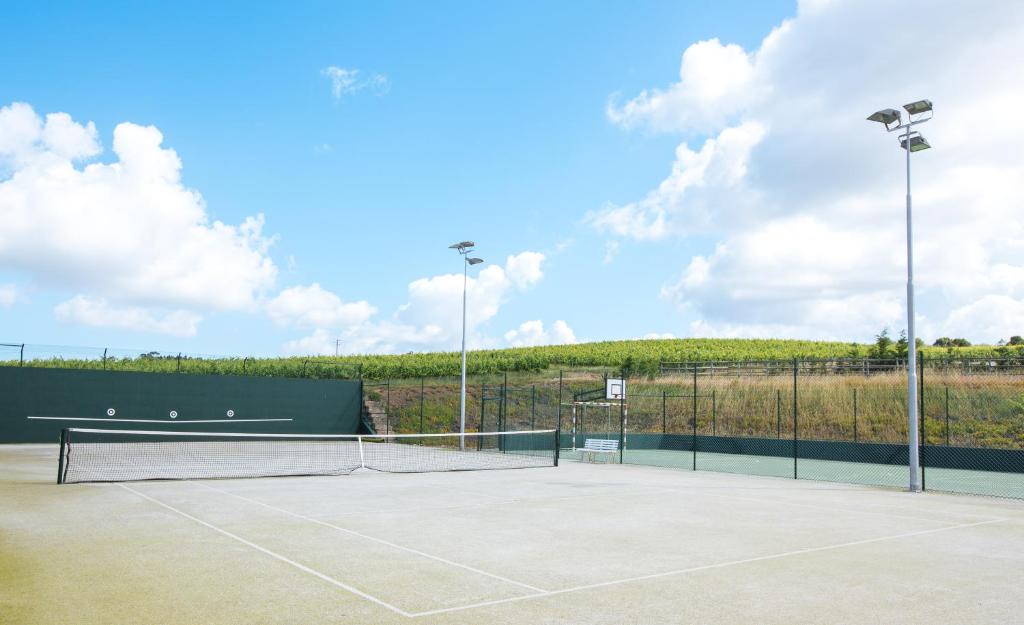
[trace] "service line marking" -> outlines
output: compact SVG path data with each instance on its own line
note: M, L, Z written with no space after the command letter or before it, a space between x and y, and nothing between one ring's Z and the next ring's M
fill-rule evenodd
M204 483L196 481L194 483L210 490L261 506L277 512L368 540L449 565L524 588L537 593L545 593L549 591L512 579L438 556L339 526L334 524L297 513L241 495L214 487Z
M276 422L291 421L294 419L288 418L237 419L210 419L188 420L154 419L134 419L100 418L64 417L40 416L27 416L26 418L30 420L51 420L68 421L113 422L138 423L165 423L178 425L184 423L230 423L253 422Z
M413 618L485 607L531 599L535 599L635 582L693 573L739 565L772 560L813 553L822 552L887 541L985 525L1005 521L1006 519L989 520L904 533L825 546L805 548L791 551L700 566L578 586L530 595L482 602L455 607L418 612L411 614Z
M147 500L232 539L282 562L369 601L405 617L411 617L415 615L367 593L318 571L234 534L141 492L120 482L119 486Z

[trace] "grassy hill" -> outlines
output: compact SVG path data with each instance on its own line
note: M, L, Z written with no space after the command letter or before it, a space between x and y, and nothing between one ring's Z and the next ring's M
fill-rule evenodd
M661 339L612 341L564 345L472 351L468 359L468 372L472 374L495 373L506 371L540 371L554 367L580 367L619 368L625 366L636 372L655 372L662 361L701 361L786 360L796 358L868 357L872 355L871 345L836 342L764 339ZM392 355L359 355L339 357L322 356L278 358L200 358L148 355L124 358L50 358L26 361L26 366L38 366L122 370L308 377L353 377L361 373L365 379L403 378L459 375L460 360L457 351ZM973 346L956 348L924 348L925 357L1003 357L1024 358L1024 347ZM17 361L8 361L0 364L17 365Z

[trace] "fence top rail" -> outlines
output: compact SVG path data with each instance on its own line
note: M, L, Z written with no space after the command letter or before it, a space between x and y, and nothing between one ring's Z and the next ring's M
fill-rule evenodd
M734 362L714 361L677 363L663 362L659 368L659 375L676 375L708 377L718 376L729 377L770 376L791 375L795 371L800 375L871 375L904 372L907 366L906 360L900 359L820 359L814 360L764 361L738 361ZM1024 375L1024 359L1009 358L1005 359L982 358L966 359L937 359L927 358L919 361L919 366L925 370L949 374L980 375L986 374L1001 375L1011 374Z

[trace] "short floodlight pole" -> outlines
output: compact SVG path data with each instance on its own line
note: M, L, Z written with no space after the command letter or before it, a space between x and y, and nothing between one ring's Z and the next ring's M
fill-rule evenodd
M464 272L464 283L462 305L461 373L460 396L460 440L459 445L461 451L465 449L466 394L466 324L467 302L468 266L484 262L479 258L472 258L468 256L475 244L471 241L463 241L449 246L450 249L456 249L463 258Z
M900 143L906 152L906 223L907 255L907 324L908 356L907 363L908 385L908 447L909 491L916 492L921 490L919 459L917 364L914 301L912 207L911 184L911 153L930 148L929 144L920 134L913 130L913 126L930 120L933 114L932 103L927 99L908 104L903 107L908 112L908 120L903 124L899 111L892 109L885 109L869 116L868 120L882 123L889 132L904 130Z

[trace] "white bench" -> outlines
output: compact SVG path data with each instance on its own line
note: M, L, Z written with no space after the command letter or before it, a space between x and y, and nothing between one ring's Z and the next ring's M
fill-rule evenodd
M613 454L619 452L619 441L614 439L586 439L585 444L581 451L581 461L592 461L596 455Z

